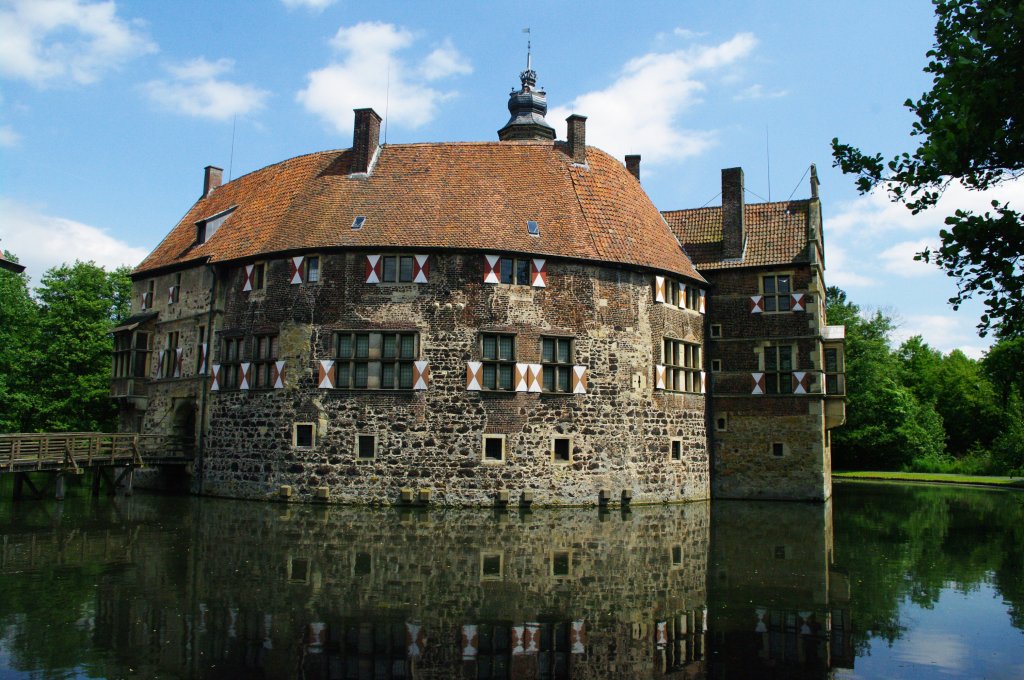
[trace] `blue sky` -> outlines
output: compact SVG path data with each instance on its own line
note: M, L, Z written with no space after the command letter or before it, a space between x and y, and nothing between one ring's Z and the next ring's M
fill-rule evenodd
M0 0L0 230L0 247L16 252L37 282L46 267L79 258L106 265L135 264L168 232L200 194L204 165L217 165L234 177L299 154L351 145L352 108L371 106L387 118L387 142L492 140L507 118L506 99L525 63L525 27L531 27L534 65L551 107L548 118L564 139L564 117L573 112L588 115L588 142L619 156L639 152L643 185L659 209L679 209L719 203L721 167L744 166L748 200L803 198L809 193L805 170L817 163L826 229L827 282L844 288L854 302L892 314L900 324L899 338L918 333L943 352L957 347L977 357L990 342L975 335L979 303L953 312L945 301L956 289L940 271L911 259L914 252L935 241L943 218L957 204L984 207L990 197L954 189L938 209L918 217L878 196L858 197L851 180L832 168L829 141L834 137L888 154L909 148L910 116L901 104L929 87L923 68L935 20L928 0L837 2L570 2L518 3L319 0L104 2L88 0ZM1002 195L1024 194L1024 187L1008 185Z

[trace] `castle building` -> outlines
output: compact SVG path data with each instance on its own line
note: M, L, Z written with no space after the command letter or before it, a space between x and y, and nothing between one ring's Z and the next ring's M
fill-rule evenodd
M726 428L709 433L719 401L706 371L706 338L715 282L695 267L676 213L660 214L639 184L639 156L621 163L585 141L586 117L569 116L567 141L559 141L544 118L548 106L529 64L509 102L510 119L495 142L380 145L380 117L371 109L355 110L353 148L298 156L223 184L220 169L206 167L201 198L134 272L135 313L115 330L114 392L124 430L175 433L195 448L194 492L219 495L384 504L419 501L452 505L644 503L707 499L715 488L735 496L823 498L829 496L827 445L809 440L812 428L824 435L819 384L789 372L807 394L763 397L776 406L759 421L783 443L782 464L743 445L744 413L758 411L743 400L728 404ZM806 300L797 324L821 325L823 307ZM820 299L820 259L817 279L793 277L790 286ZM722 376L724 401L729 377L749 367L737 359ZM729 333L773 333L777 328L738 326ZM775 464L780 472L758 482L756 469ZM716 480L715 474L738 475L737 481Z

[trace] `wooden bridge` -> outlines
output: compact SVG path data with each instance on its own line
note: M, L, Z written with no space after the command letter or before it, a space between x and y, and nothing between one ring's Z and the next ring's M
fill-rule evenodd
M87 470L93 470L93 495L98 495L102 485L106 481L110 494L122 487L130 494L133 471L146 465L184 465L192 462L192 450L181 438L168 435L148 435L128 433L30 433L0 434L0 475L14 474L14 500L22 498L26 485L35 497L42 497L53 484L57 499L64 499L65 475L81 475ZM46 483L41 490L30 478L30 473L48 473Z

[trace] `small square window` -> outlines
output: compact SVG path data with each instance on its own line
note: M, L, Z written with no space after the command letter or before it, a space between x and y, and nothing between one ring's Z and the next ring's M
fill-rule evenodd
M570 463L572 460L572 452L571 439L568 437L556 437L552 439L552 460L557 463Z
M775 559L786 559L787 555L787 551L786 546L782 545L774 546L774 555Z
M678 439L672 439L670 445L670 454L671 460L676 461L682 461L682 440Z
M727 431L727 418L721 416L716 418L716 431Z
M295 423L293 429L293 447L301 449L312 449L315 445L315 431L313 423Z
M783 457L785 453L785 447L784 443L776 442L772 444L771 450L774 457Z
M356 216L353 221L352 226L352 230L361 230L366 220L366 216Z
M481 553L480 562L480 576L481 580L500 580L503 576L503 553L499 552L487 552Z
M722 338L722 324L712 324L710 327L710 334L712 338Z
M354 554L353 565L353 573L356 575L367 575L372 574L373 570L372 555L367 552L357 552Z
M712 372L721 372L722 368L722 360L718 359L712 359Z
M483 437L483 462L503 462L505 459L505 435L501 434L491 435L485 434Z
M308 583L310 574L310 562L308 558L296 558L292 557L289 562L288 575L289 582L294 583Z
M375 458L376 448L376 437L373 435L367 435L361 434L357 435L356 448L356 454L358 459L363 460L367 460Z
M551 575L555 577L567 577L572 575L572 555L571 551L553 551L550 557Z
M537 222L531 220L527 221L527 225L528 233L532 236L539 236L539 226Z

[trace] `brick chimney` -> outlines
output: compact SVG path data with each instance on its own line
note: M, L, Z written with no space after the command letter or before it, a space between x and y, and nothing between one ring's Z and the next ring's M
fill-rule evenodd
M222 184L223 169L213 166L205 166L204 171L203 197L209 196L211 192Z
M574 163L582 165L586 163L586 143L585 124L588 117L576 114L572 114L566 119L567 123L567 140L568 152Z
M625 164L628 171L639 181L640 179L640 167L641 155L625 155Z
M352 161L350 169L351 174L365 173L369 171L370 164L379 145L380 128L381 118L372 108L354 109L355 119L352 152Z
M721 173L722 189L723 258L740 258L743 254L745 242L744 191L744 175L741 167L723 169Z

